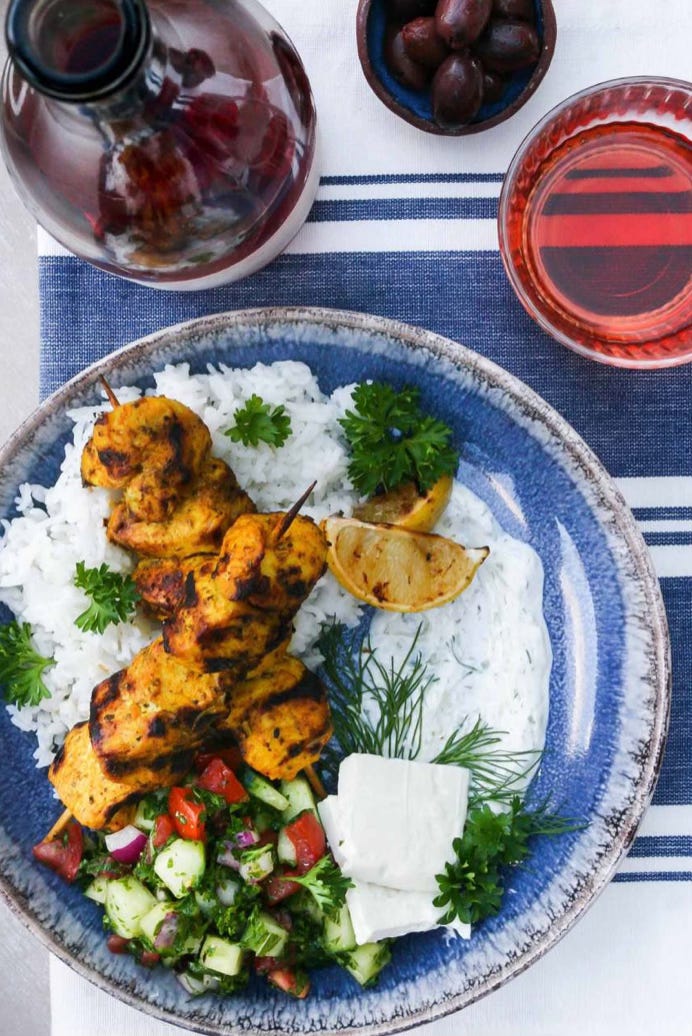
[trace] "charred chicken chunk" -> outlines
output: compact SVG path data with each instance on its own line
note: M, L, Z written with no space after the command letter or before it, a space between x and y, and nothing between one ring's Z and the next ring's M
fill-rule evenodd
M332 732L329 707L325 690L319 679L294 657L276 652L234 689L228 716L217 728L217 736L223 732L232 733L247 764L270 779L292 780L301 770L317 761Z
M178 402L164 397L147 397L122 405L100 415L95 424L92 438L83 451L81 467L84 484L124 490L124 504L130 516L144 522L161 522L170 515L201 469L211 450L211 436L205 424L189 408Z
M156 774L126 783L107 777L101 768L100 761L91 743L87 722L76 725L69 731L49 770L48 776L63 804L81 824L96 830L104 828L119 829L131 821L138 799L143 795L159 787L174 784L190 767L190 758L180 759L178 768L171 764L161 768Z
M227 715L229 682L223 677L196 673L165 652L160 637L137 654L130 665L96 686L92 693L89 726L91 741L103 771L108 777L128 784L153 779L169 766L179 769L181 753L188 756L202 744L213 725Z
M164 623L163 632L165 649L198 671L209 672L227 669L240 679L257 666L264 654L272 650L288 635L292 618L325 569L326 542L322 533L311 519L298 516L279 541L275 542L275 531L282 515L248 515L238 519L225 536L218 562L212 571L205 564L187 576L183 603L173 617Z
M232 470L220 459L208 456L193 482L187 486L187 492L164 519L143 519L132 513L127 498L115 505L108 523L107 535L112 542L146 557L172 558L204 553L217 553L225 533L238 517L256 510L251 498L239 487Z

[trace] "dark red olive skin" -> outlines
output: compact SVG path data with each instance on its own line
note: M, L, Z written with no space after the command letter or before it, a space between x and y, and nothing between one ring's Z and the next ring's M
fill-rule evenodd
M507 84L505 79L493 72L485 71L483 77L483 103L487 103L491 104L500 100L504 93Z
M466 48L478 39L489 20L492 6L492 0L439 0L435 15L437 32L451 49L461 50Z
M482 61L486 70L505 74L514 72L530 66L537 62L540 52L540 41L534 28L525 22L518 22L493 19L474 47L474 51Z
M431 74L428 69L413 61L408 55L405 48L402 31L390 25L385 37L384 54L385 62L393 75L400 83L415 90L423 91L427 88Z
M420 17L406 24L401 31L405 48L409 57L417 63L433 70L438 68L449 54L449 49L436 30L436 22L434 17Z
M492 11L493 17L505 18L505 19L535 22L535 8L533 0L493 0Z
M405 23L421 16L425 16L434 14L436 4L436 0L386 0L386 9L389 19L401 24Z
M446 129L458 129L465 125L477 114L483 103L483 68L479 59L468 54L452 54L444 61L435 74L432 85L432 98L433 116L438 125Z

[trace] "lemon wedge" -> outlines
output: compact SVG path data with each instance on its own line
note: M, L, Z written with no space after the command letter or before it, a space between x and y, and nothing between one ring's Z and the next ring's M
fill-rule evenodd
M342 586L357 598L377 608L400 612L418 612L440 606L456 598L467 588L489 553L489 547L469 549L444 537L429 533L412 531L390 524L371 524L352 518L328 517L321 524L328 542L327 562L331 571Z
M388 492L375 496L354 508L353 515L359 520L371 523L384 523L391 524L414 531L425 532L431 531L449 503L453 486L453 478L445 474L425 493L420 492L415 482L407 482Z

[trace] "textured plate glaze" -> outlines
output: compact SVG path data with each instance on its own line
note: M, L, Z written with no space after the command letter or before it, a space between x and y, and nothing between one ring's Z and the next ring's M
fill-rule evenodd
M382 319L327 310L266 309L209 317L155 334L87 370L49 399L0 452L0 514L11 515L16 488L24 480L53 483L70 426L65 410L97 399L96 374L106 374L114 386L134 382L151 387L151 371L182 360L201 372L209 362L244 366L291 357L311 364L324 390L369 377L419 385L425 407L447 420L463 448L459 478L487 502L508 532L533 544L545 566L544 608L554 655L546 752L531 794L538 800L550 794L569 815L585 818L589 827L574 835L538 841L530 867L515 876L500 916L477 927L470 942L449 941L440 933L411 936L395 944L394 959L377 988L363 991L337 967L315 973L311 998L299 1003L258 984L236 999L188 999L169 973L139 970L131 959L107 953L98 908L31 860L31 847L51 825L59 810L43 773L32 768L32 739L11 725L4 709L0 709L0 888L21 919L54 953L95 984L144 1011L206 1033L392 1033L426 1022L465 1006L522 971L557 942L608 883L651 797L663 750L669 705L670 656L664 607L646 548L617 489L578 435L538 396L492 363L443 337Z

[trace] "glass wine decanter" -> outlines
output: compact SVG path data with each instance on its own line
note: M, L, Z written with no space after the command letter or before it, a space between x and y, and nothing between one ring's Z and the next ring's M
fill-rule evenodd
M5 158L21 197L43 227L67 249L103 269L158 288L194 290L241 278L261 268L285 248L307 217L318 183L315 109L307 77L297 53L276 22L253 0L34 0L11 0L7 16L8 61L3 78L2 142Z

